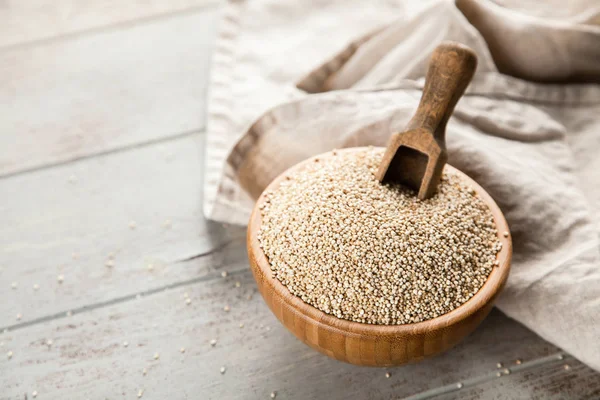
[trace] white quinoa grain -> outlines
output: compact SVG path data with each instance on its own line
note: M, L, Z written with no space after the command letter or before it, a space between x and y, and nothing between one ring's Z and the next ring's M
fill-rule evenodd
M335 157L325 157L294 172L276 188L265 193L260 202L262 224L258 233L258 240L269 261L273 275L295 295L324 312L343 319L364 323L389 325L421 322L448 313L473 297L486 281L501 247L493 217L488 207L475 191L454 174L444 173L436 194L425 201L418 200L413 191L399 185L380 184L375 175L384 150L371 148L355 152L341 152Z
M211 339L210 344L212 347L216 346L217 342L217 339Z
M277 395L277 392L273 391L272 393L271 391L270 397L271 399L275 399Z
M226 367L224 366L223 365L220 369L220 373L223 374L226 372Z

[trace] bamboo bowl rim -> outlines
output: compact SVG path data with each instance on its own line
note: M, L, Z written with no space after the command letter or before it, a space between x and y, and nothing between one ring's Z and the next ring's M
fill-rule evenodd
M512 251L512 242L508 225L501 210L489 194L478 184L464 173L447 163L444 170L454 174L473 188L479 197L488 205L493 217L502 247L496 258L500 264L493 268L485 283L473 297L455 309L438 317L421 322L397 325L383 325L363 323L342 319L326 313L307 303L289 291L278 279L273 276L268 259L260 247L257 235L262 223L262 219L259 207L264 201L264 192L275 189L285 176L298 170L309 163L314 162L315 158L321 159L332 156L332 152L327 152L304 160L288 169L271 182L256 201L248 226L247 237L247 245L250 258L254 257L256 266L251 262L251 268L256 269L273 290L273 294L277 296L289 306L315 323L327 325L331 328L348 334L402 337L418 335L437 330L446 328L468 318L495 298L502 288L509 274ZM335 151L338 153L360 151L368 147L353 147ZM509 232L508 236L504 238L503 232Z

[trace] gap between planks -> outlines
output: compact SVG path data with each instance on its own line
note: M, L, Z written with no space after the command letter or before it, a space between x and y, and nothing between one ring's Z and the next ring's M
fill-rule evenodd
M20 49L82 37L108 31L122 29L139 25L146 23L174 18L185 15L189 15L214 9L220 6L221 0L212 0L207 3L197 5L178 10L159 13L130 20L114 22L109 24L52 36L15 43L8 44L0 47L0 53L16 49Z
M175 282L135 293L122 296L107 300L86 305L69 310L62 311L49 315L36 318L32 320L4 327L0 327L0 332L6 333L62 318L69 317L73 315L80 314L94 310L134 300L184 286L213 280L221 278L221 272L215 271L206 275ZM211 255L226 249L230 245L246 238L244 237L236 237L219 244L213 248L197 255L180 260L175 261L175 263L182 263ZM236 275L241 274L249 270L246 265L243 267L228 271L228 275Z
M205 132L205 127L180 132L169 136L159 137L146 141L133 143L119 147L98 151L99 152L85 154L71 158L48 163L3 174L0 174L0 181L6 179L53 168L67 165L72 163L96 158L125 152L151 146L157 144L166 143L195 135L202 136Z
M492 381L497 379L501 379L507 375L503 370L509 370L510 374L531 370L547 365L558 363L573 358L559 351L558 353L524 362L520 364L483 374L461 381L441 386L406 397L400 400L423 400L435 398L439 396L455 392L459 392L460 390L475 387L486 382ZM500 372L501 376L497 376L498 372Z

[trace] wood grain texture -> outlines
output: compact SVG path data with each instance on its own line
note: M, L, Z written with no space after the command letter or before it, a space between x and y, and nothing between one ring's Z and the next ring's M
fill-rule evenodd
M448 165L445 169L456 175L473 188L490 209L498 230L498 239L504 245L498 255L499 267L493 269L488 279L475 296L458 308L442 316L418 323L402 325L372 325L343 320L325 313L307 304L291 293L273 275L268 261L260 246L257 236L261 225L260 207L264 201L264 196L259 197L250 219L248 230L247 241L250 265L264 300L279 320L295 335L305 343L317 350L335 359L358 365L377 366L389 366L418 361L450 349L477 327L490 311L497 295L504 285L508 276L512 251L511 237L503 237L503 232L509 232L507 223L500 209L486 192L480 186L465 175ZM275 189L285 177L317 158L321 160L327 157L333 157L332 153L326 153L301 162L282 174L266 188L264 192ZM364 148L348 148L337 152L353 152Z
M458 101L473 77L477 64L477 55L469 48L456 42L443 42L434 51L429 62L424 88L418 108L404 131L392 135L376 174L377 179L382 182L393 182L405 184L417 191L420 199L429 198L435 193L448 158L445 141L445 132L447 123Z
M199 7L207 7L217 5L220 0L176 0L167 2L158 0L142 1L90 0L83 2L75 0L30 0L26 1L9 1L0 3L0 49L5 47L21 45L79 33L133 21L189 11Z
M225 229L204 219L201 212L201 192L198 185L202 170L202 135L197 134L163 143L155 144L129 151L93 158L0 181L0 266L4 268L0 274L0 327L5 327L95 303L207 274L222 256L219 252L204 259L203 267L191 270L182 267L181 262L225 245L230 239ZM114 253L114 265L111 269L105 266L110 253ZM62 285L57 282L57 275L65 276ZM18 289L10 290L11 282L18 283ZM22 320L16 321L16 313L22 314ZM39 290L33 291L33 284L39 284ZM135 221L135 230L128 225ZM153 265L153 271L148 270L149 263Z
M208 69L217 15L216 9L177 17L152 21L119 29L26 48L17 48L0 52L0 141L3 150L0 154L0 177L113 150L184 134L202 128L205 120L205 103Z
M526 361L555 352L556 348L497 311L493 311L477 330L449 352L417 364L388 369L392 377L386 379L384 370L341 363L313 351L287 332L268 309L258 294L246 260L243 241L239 241L230 248L223 265L232 272L226 279L214 273L209 280L143 297L139 299L56 320L0 335L4 351L13 350L12 361L0 356L0 400L22 400L25 394L37 390L39 399L98 399L135 398L139 389L144 389L143 399L268 399L271 391L277 391L277 398L300 400L311 399L345 400L351 398L370 400L398 399L440 386L496 371L497 361L509 365L519 358ZM568 390L573 399L591 398L597 373L570 358L571 371L567 374L559 364L544 370L552 372L528 384L531 372L515 373L487 383L472 399L544 398L547 393ZM503 397L504 390L512 385L520 388L516 397ZM193 269L198 260L186 262L185 268ZM186 307L184 293L188 293L193 302ZM153 361L154 352L160 352L160 361ZM208 344L212 338L218 339L215 348ZM48 338L54 340L51 347L43 345ZM218 372L221 366L228 368L224 376ZM231 312L224 312L223 305L230 305ZM149 372L145 377L141 372L144 368ZM242 284L240 288L235 287L236 280ZM184 355L178 351L185 346Z

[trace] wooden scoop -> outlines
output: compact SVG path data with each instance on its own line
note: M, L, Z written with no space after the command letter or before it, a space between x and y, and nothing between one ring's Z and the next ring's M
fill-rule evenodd
M471 80L477 65L477 56L470 48L455 42L444 42L435 49L430 60L423 93L417 111L408 124L405 131L392 135L376 175L378 181L401 183L418 191L418 198L422 200L431 197L435 192L440 180L443 169L447 161L445 138L446 125L457 103Z

